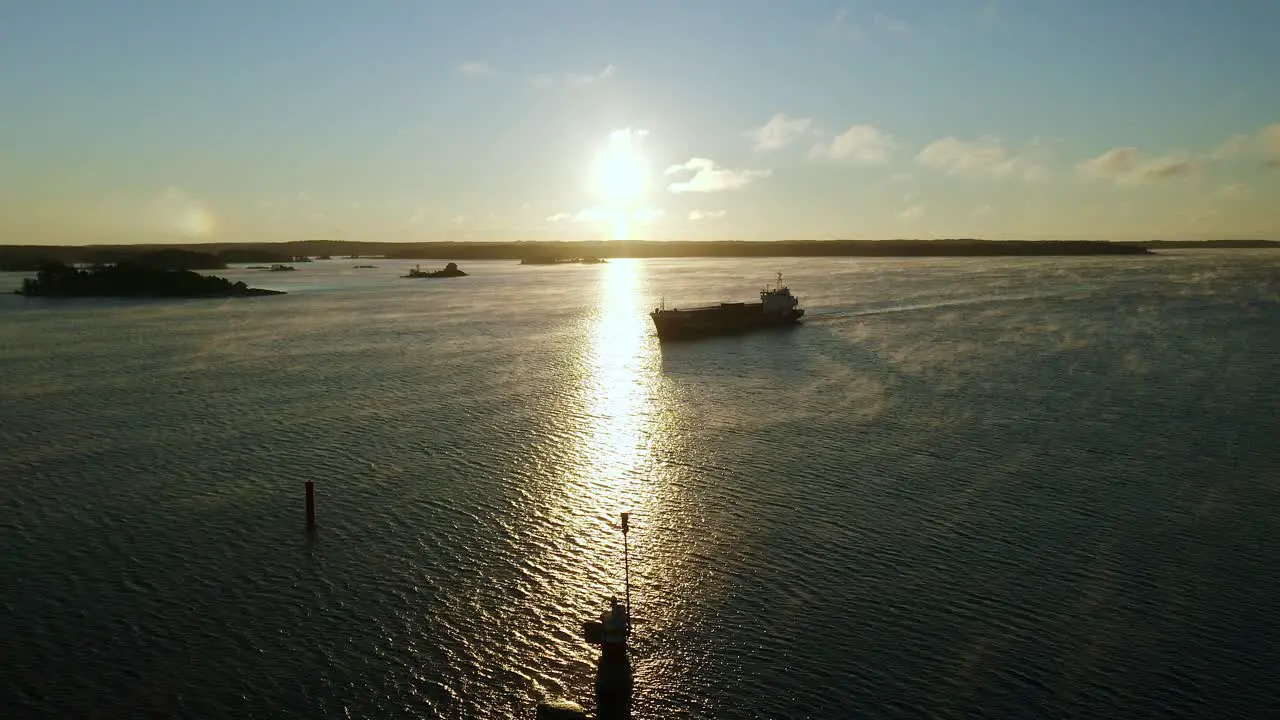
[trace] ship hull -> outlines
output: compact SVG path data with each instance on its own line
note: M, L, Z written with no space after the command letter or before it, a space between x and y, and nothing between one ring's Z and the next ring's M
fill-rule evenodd
M799 323L804 313L804 309L792 309L785 313L773 314L764 313L760 303L747 304L743 303L688 310L657 310L650 313L659 340L663 342L697 339L707 337L737 335L763 329L793 327Z

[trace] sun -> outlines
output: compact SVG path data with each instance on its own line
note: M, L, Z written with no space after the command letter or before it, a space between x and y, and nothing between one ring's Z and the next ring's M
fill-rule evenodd
M648 168L639 150L638 141L644 134L628 130L620 130L611 134L609 144L597 158L592 188L604 200L619 205L635 202L645 194L647 184Z

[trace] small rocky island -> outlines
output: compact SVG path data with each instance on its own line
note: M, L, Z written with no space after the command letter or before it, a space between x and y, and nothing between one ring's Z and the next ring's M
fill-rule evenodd
M286 294L281 291L247 287L243 282L232 282L221 277L201 275L193 271L176 269L172 270L122 262L114 265L100 265L84 270L53 261L39 268L36 278L27 278L15 293L27 296L54 297L149 297L180 298L261 296Z
M442 270L428 271L423 271L416 264L404 278L442 278L463 277L469 275L459 269L456 263L450 262Z

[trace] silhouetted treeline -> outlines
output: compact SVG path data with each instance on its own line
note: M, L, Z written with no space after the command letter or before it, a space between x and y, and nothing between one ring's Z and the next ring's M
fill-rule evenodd
M1206 248L1229 249L1251 249L1280 248L1280 242L1267 240L1229 240L1199 241L1189 241L1159 240L1147 241L1142 244L1153 249L1187 249Z
M254 247L232 248L219 252L197 251L188 247L147 245L143 246L0 246L0 271L32 272L49 263L104 265L126 262L132 264L167 269L209 270L226 268L229 263L288 263L293 258L289 253Z
M926 240L734 241L612 241L454 242L400 243L319 240L272 243L218 243L187 245L47 246L0 246L0 271L34 271L46 262L105 264L126 261L195 269L220 269L228 263L288 263L301 256L384 256L401 259L518 260L528 257L601 258L654 257L809 257L854 256L879 257L1092 255L1139 254L1158 248L1280 248L1280 242L1255 240L1109 242L1099 241L996 241L963 239ZM157 255L174 249L191 255Z
M187 270L173 270L131 263L98 266L85 270L53 261L40 268L35 278L24 279L22 287L14 292L29 296L66 297L192 297L274 295L282 292L247 287L243 282L232 282L220 277L203 275Z
M967 239L950 240L822 241L681 241L677 242L643 241L549 242L525 243L429 243L394 246L385 251L388 257L404 259L521 259L529 257L585 257L623 258L668 257L822 257L845 256L872 257L1077 255L1121 255L1144 254L1148 252L1142 245L1085 241L990 241Z

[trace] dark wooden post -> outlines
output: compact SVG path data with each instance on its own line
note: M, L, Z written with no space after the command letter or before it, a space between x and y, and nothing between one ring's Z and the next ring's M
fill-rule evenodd
M313 530L316 524L315 511L315 485L314 481L305 481L306 509L307 526L308 530Z

